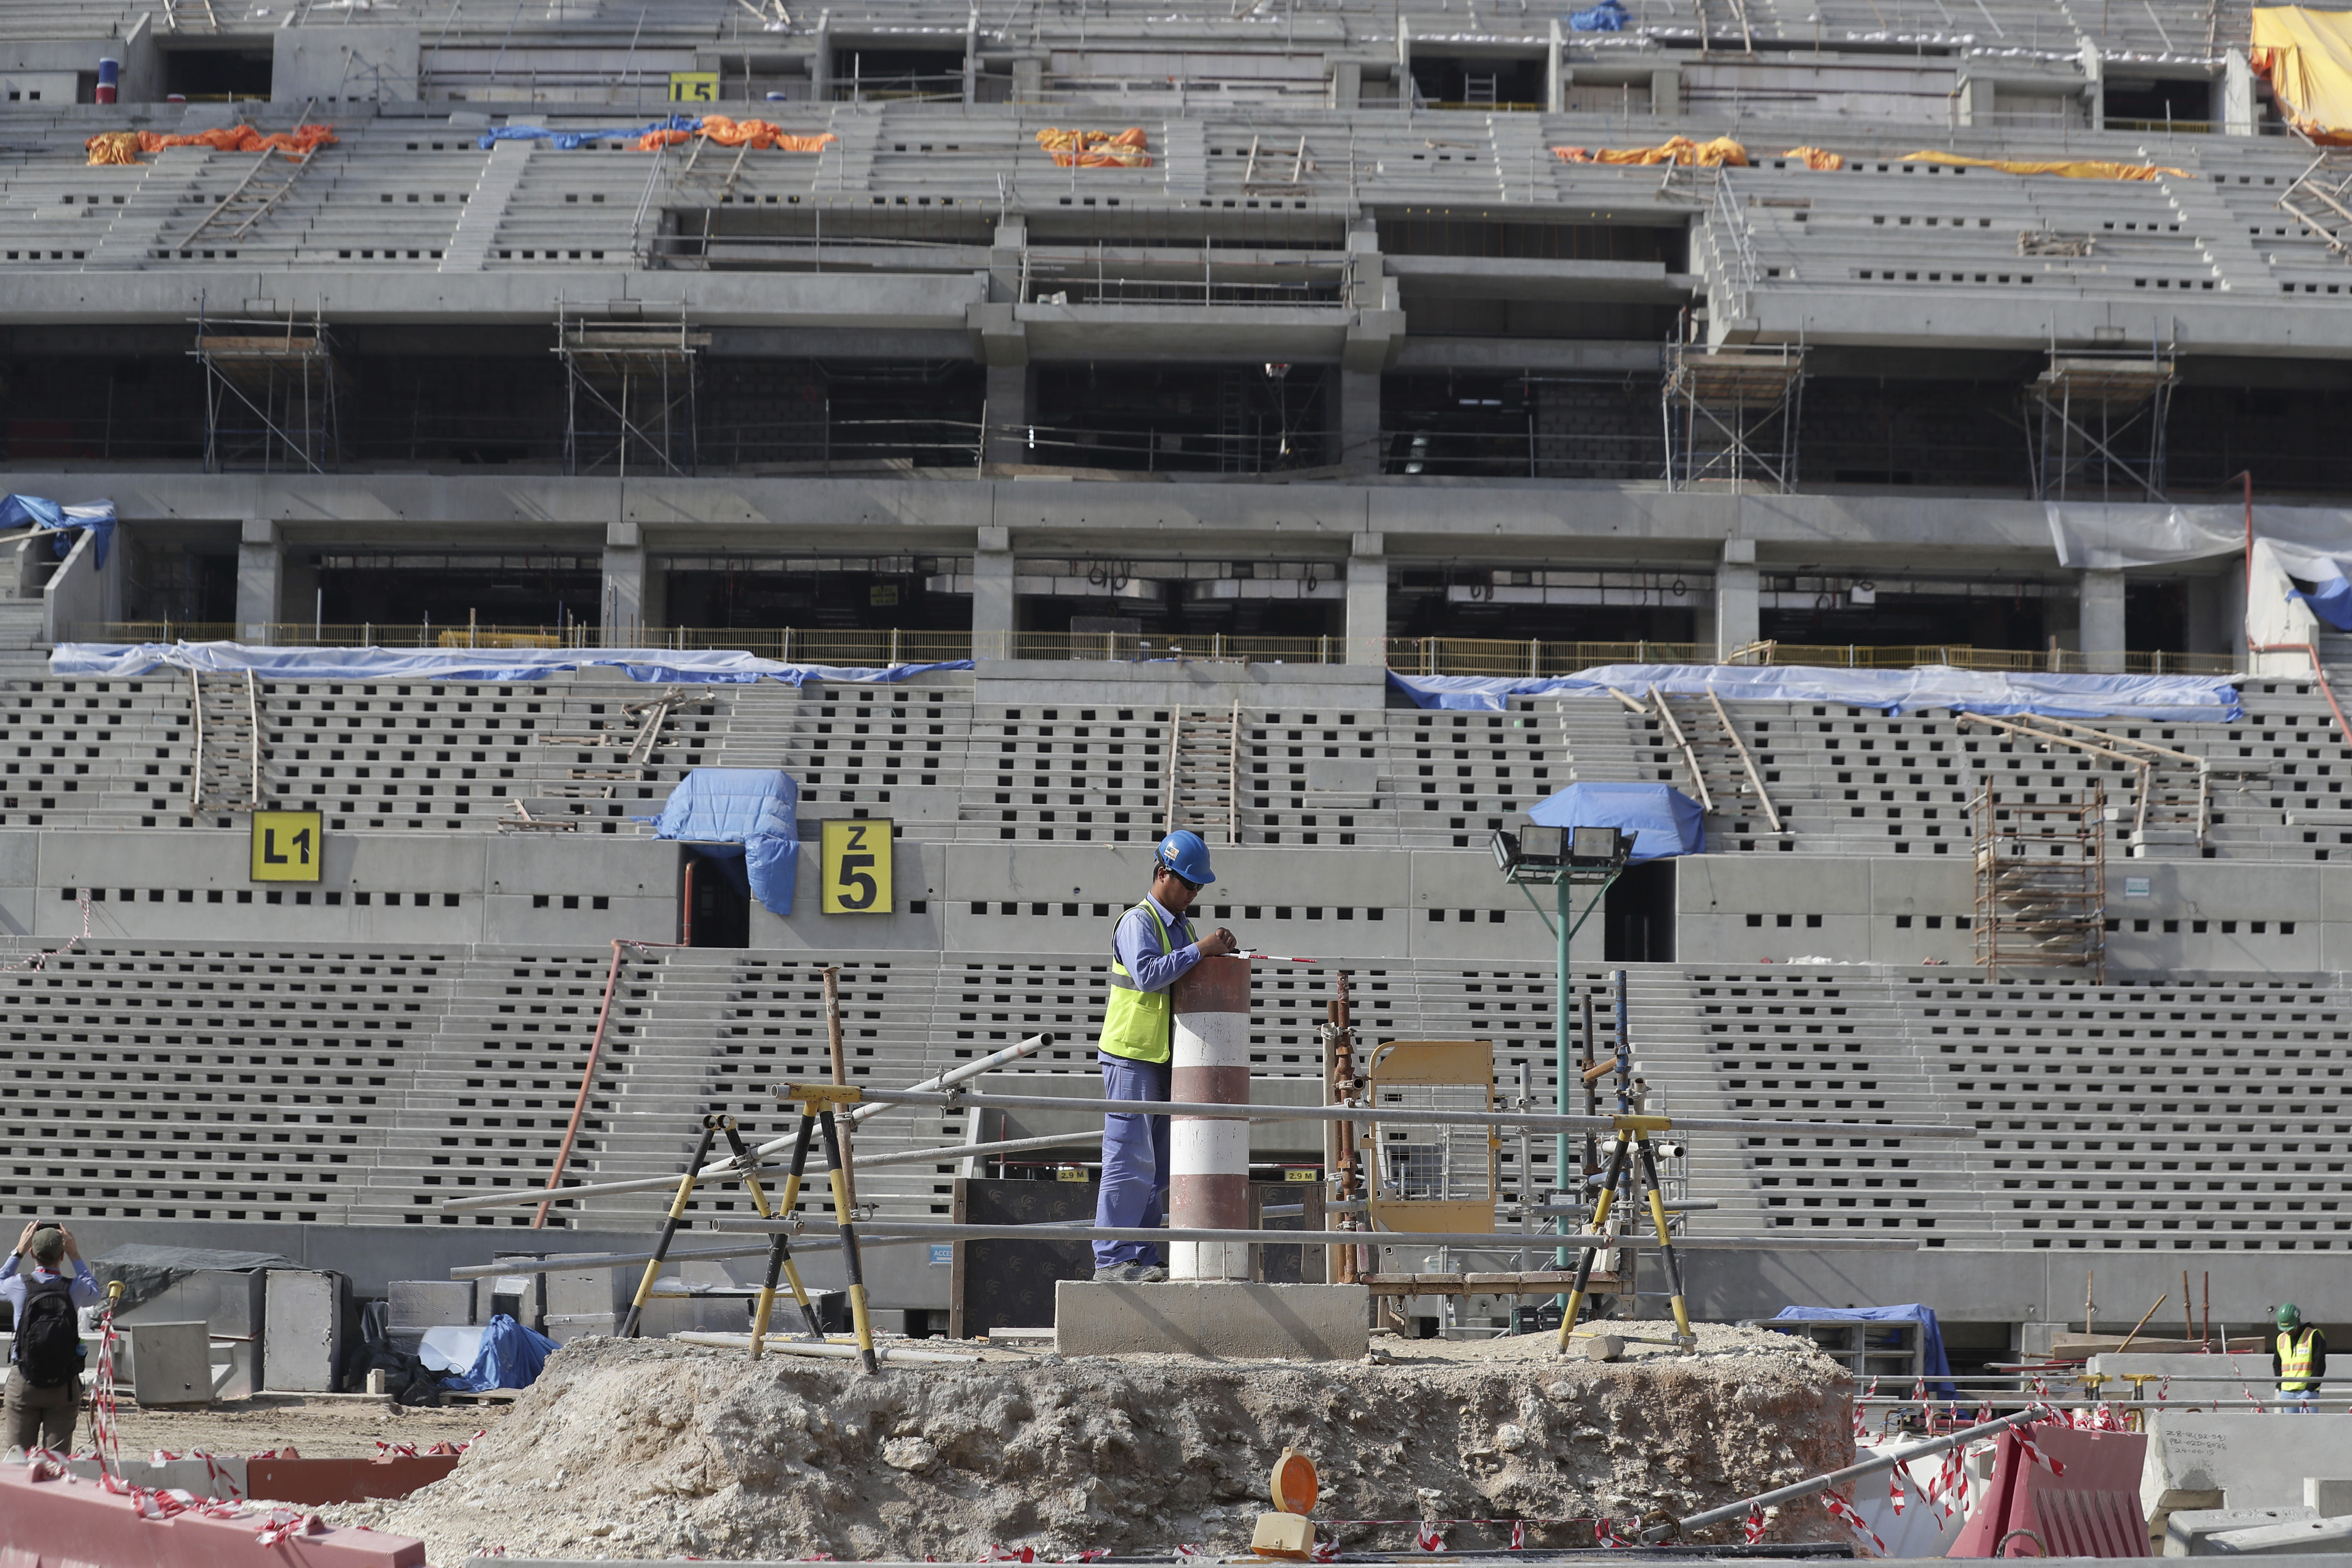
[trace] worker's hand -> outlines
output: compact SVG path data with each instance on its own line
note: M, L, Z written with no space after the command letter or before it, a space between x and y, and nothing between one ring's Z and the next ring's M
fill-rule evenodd
M1221 927L1197 941L1196 947L1203 958L1233 954L1240 950L1237 940L1228 929Z
M24 1227L14 1248L16 1254L22 1256L29 1247L33 1236L38 1225L38 1221L29 1221Z
M77 1262L80 1261L77 1241L70 1230L59 1226L67 1258Z

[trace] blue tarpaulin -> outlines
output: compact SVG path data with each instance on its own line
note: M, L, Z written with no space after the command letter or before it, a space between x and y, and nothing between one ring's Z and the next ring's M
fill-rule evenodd
M1601 0L1600 4L1589 9L1572 12L1567 16L1569 30L1579 32L1615 32L1622 30L1630 16L1618 0Z
M1923 1353L1922 1369L1934 1397L1957 1398L1957 1389L1948 1380L1950 1370L1935 1310L1917 1303L1865 1309L1836 1309L1803 1306L1786 1306L1773 1321L1867 1322L1895 1322L1916 1321L1919 1324Z
M499 141L545 140L559 150L574 150L592 142L635 138L652 132L672 130L696 132L702 122L698 116L674 115L636 127L555 130L535 125L513 124L483 132L477 143L480 150L489 150Z
M701 846L740 846L748 892L771 911L784 918L792 915L799 847L796 819L798 795L796 782L780 770L700 768L690 771L674 789L656 823L656 837Z
M557 1342L530 1330L508 1314L497 1314L481 1331L479 1350L471 1366L466 1372L442 1379L444 1387L479 1393L490 1389L519 1389L530 1386L540 1373L548 1357L559 1348Z
M1565 694L1602 696L1613 689L1641 699L1653 684L1670 695L1698 695L1712 690L1724 699L1844 705L1895 714L1940 709L1996 716L2029 713L2065 719L2126 718L2164 722L2236 721L2243 717L2235 687L2211 677L1990 672L1939 666L1889 669L1795 666L1617 665L1592 668L1569 677L1528 679L1402 675L1391 670L1388 682L1423 708L1502 711L1512 698Z
M892 683L933 671L971 669L971 660L868 668L783 663L733 650L684 650L652 648L482 649L317 648L257 647L225 642L131 644L60 643L53 651L49 666L54 675L131 679L165 666L205 672L252 672L277 679L349 681L459 680L529 683L587 667L617 667L637 681L685 684L740 684L768 679L796 686L811 681Z
M1530 807L1528 815L1534 823L1566 827L1619 827L1633 835L1630 863L1705 852L1703 811L1698 803L1664 784L1586 783L1570 786Z
M86 530L93 534L96 565L105 566L117 518L114 503L110 500L67 505L42 498L10 493L0 500L0 530L30 526L42 531L56 531L61 533L56 543L58 556L67 555L73 542L63 535L66 531Z

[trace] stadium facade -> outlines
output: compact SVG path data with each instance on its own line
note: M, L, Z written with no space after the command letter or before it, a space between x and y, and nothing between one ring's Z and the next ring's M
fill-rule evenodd
M1343 968L1373 1037L1492 1038L1501 1094L1551 1099L1551 935L1490 859L1488 837L1571 782L1664 781L1707 802L1707 854L1627 877L1577 940L1579 984L1629 969L1633 1049L1653 1100L1674 1110L1970 1121L1979 1142L1699 1139L1687 1153L1695 1234L1904 1237L1919 1252L1708 1254L1693 1284L1705 1310L1926 1300L1985 1349L2069 1310L2087 1264L2136 1300L2210 1268L2221 1316L2326 1298L2347 1226L2346 1059L2351 752L2326 667L2336 650L2263 535L2324 540L2352 482L2340 170L2289 126L2232 5L1661 0L1554 16L1491 0L1269 0L1186 14L1120 0L787 10L773 0L363 0L10 5L0 18L0 315L10 491L117 508L117 528L23 540L6 573L0 912L23 966L6 974L11 1201L121 1240L176 1233L299 1252L376 1283L529 1245L528 1214L446 1215L442 1197L546 1180L601 1011L613 1008L575 1175L674 1172L705 1109L774 1122L769 1078L824 1062L819 968L843 964L854 1071L898 1084L1046 1030L1025 1082L1084 1085L1111 922L1171 821L1215 846L1214 911L1255 947L1320 961L1260 969L1261 1074L1313 1093L1325 1002ZM2235 689L2236 711L1989 724L1940 705L1568 690L1423 709L1388 679L1716 663L2186 678ZM897 846L890 910L824 914L813 845L791 915L776 915L646 821L695 767L783 769L803 821L887 819ZM607 668L442 679L48 663L54 645L191 641L442 650L730 649L816 666L963 665L900 678L714 686ZM2064 804L2093 913L2053 961L1988 968L1975 803ZM253 879L253 809L320 812L318 883ZM884 1215L943 1214L957 1168L900 1165L868 1180ZM562 1246L630 1238L659 1207L640 1194L557 1216ZM1504 1209L1559 1186L1548 1141L1504 1142ZM934 1310L949 1279L911 1250L882 1272L883 1306ZM902 1118L871 1142L985 1131L977 1117ZM1318 1163L1300 1133L1260 1132L1267 1165ZM1681 135L1702 161L1611 162Z

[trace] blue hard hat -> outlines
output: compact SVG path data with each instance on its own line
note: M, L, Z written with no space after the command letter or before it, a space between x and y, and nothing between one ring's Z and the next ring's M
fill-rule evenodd
M1188 830L1179 830L1170 834L1161 841L1157 853L1158 863L1191 882L1205 885L1214 880L1207 847L1199 836Z

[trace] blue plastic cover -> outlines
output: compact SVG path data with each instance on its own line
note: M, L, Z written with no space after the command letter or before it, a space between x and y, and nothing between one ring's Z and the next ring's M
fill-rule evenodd
M2243 718L2236 688L2210 677L1984 672L1941 666L1884 669L1794 666L1619 665L1592 668L1565 678L1530 679L1402 675L1391 670L1388 682L1423 708L1502 710L1512 698L1566 694L1602 696L1613 689L1639 699L1653 684L1670 695L1697 695L1712 690L1727 700L1828 703L1875 710L1891 715L1936 709L1998 716L2028 713L2067 719L2127 718L2163 722L2235 721Z
M1837 1309L1801 1306L1785 1306L1773 1321L1883 1322L1917 1321L1921 1328L1924 1373L1936 1398L1957 1398L1957 1389L1948 1380L1950 1369L1935 1310L1916 1303L1867 1309Z
M1589 9L1569 13L1567 19L1570 29L1578 32L1615 32L1622 30L1629 18L1628 13L1618 0L1601 0L1600 4Z
M478 149L490 150L499 141L546 140L558 150L575 150L588 142L604 140L631 139L651 132L671 130L697 132L702 123L698 117L678 114L636 127L625 127L554 131L542 126L511 124L484 132L478 141Z
M800 843L796 825L798 795L796 782L780 770L700 768L690 771L674 789L656 823L656 837L699 845L740 845L750 893L764 907L782 918L792 915Z
M1630 864L1705 852L1704 813L1698 803L1664 784L1620 783L1588 783L1570 785L1531 807L1527 816L1537 824L1567 827L1618 827L1633 834Z
M465 1372L441 1380L446 1388L478 1392L493 1389L519 1389L530 1386L540 1373L548 1357L559 1348L557 1342L530 1330L508 1314L498 1314L482 1329L479 1350L471 1366Z
M871 668L782 663L732 650L617 649L440 649L268 647L225 642L131 644L59 643L51 653L51 673L111 679L136 678L165 666L205 672L243 672L282 679L374 682L394 680L528 682L587 667L618 667L637 681L684 684L739 684L771 679L796 687L811 680L890 683L934 671L971 669L971 660Z
M86 530L96 535L93 547L97 566L105 566L117 518L115 504L110 500L67 505L42 498L10 493L0 500L0 530L30 526L41 531L60 531L61 536L56 542L57 554L61 558L68 553L73 542L62 536L63 531Z

